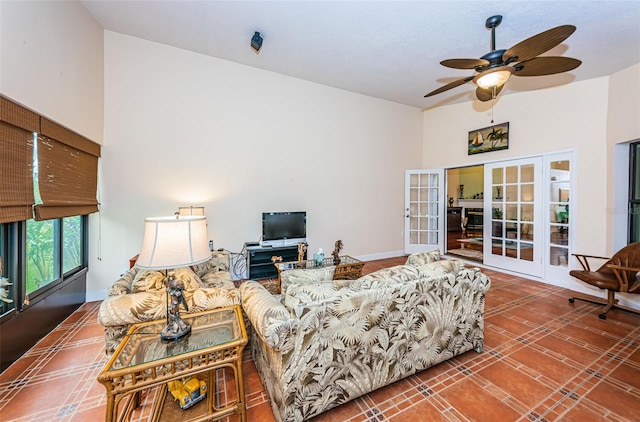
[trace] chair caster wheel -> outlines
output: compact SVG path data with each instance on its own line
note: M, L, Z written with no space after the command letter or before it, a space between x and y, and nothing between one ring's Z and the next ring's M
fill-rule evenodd
M569 303L574 303L575 301L575 300L573 297L568 299Z
M606 314L604 313L602 313L598 315L599 318L603 320L606 320Z

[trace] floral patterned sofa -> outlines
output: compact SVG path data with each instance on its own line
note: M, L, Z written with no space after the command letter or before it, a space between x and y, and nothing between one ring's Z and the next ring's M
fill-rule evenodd
M166 289L163 283L165 276L164 271L142 270L134 266L129 270L109 288L108 297L99 305L98 322L105 327L106 354L111 355L114 351L132 324L142 322L166 318ZM194 266L169 270L169 274L173 274L183 282L186 288L184 294L190 312L198 312L215 308L240 304L240 296L229 270L229 254L224 251L214 251L210 260Z
M466 269L460 260L440 260L439 251L408 256L407 264L377 271L355 280L327 280L322 271L316 281L310 277L289 283L284 297L273 296L259 283L249 280L240 286L243 307L253 327L251 340L253 358L270 400L277 421L301 421L472 349L480 353L484 347L484 300L491 280L477 268Z

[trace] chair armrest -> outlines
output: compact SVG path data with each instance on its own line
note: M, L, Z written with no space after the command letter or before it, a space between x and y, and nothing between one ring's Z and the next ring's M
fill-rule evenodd
M242 302L242 306L256 333L267 345L276 350L285 353L293 348L293 338L298 326L298 320L291 318L289 311L281 304L279 300L265 289L261 284L254 281L248 281L240 285L240 293Z
M640 271L640 267L629 267L613 264L607 264L606 267L612 269L619 283L620 288L619 291L623 293L628 292L629 284L629 273L633 273L638 274Z
M573 254L571 255L575 256L582 267L585 271L591 271L589 263L589 259L609 260L611 258L607 257L597 256L593 255L577 254Z

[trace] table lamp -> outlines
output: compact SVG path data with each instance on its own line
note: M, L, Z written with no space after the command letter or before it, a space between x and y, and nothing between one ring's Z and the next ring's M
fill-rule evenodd
M182 303L188 312L188 306L183 295L184 285L173 276L168 276L168 270L198 264L206 261L212 257L208 245L206 225L206 216L191 216L185 217L175 216L167 217L146 218L143 243L136 265L142 269L165 270L165 278L164 283L171 298L171 303L167 302L167 326L160 335L163 340L177 340L191 332L191 326L180 318L179 307Z

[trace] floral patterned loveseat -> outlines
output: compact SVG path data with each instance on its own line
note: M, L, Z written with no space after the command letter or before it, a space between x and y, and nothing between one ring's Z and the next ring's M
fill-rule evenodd
M164 271L144 270L134 267L129 270L109 288L108 297L99 305L98 322L105 327L106 354L111 355L133 323L162 319L166 318L166 289L163 283L165 276ZM194 266L169 270L169 274L173 274L185 284L184 296L188 305L188 312L198 312L215 308L240 304L240 294L233 281L229 268L229 254L225 251L214 251L210 260Z
M249 280L240 286L243 307L253 327L251 341L253 358L270 400L277 421L301 421L472 349L480 353L484 347L484 308L485 294L490 286L490 279L477 268L466 269L460 260L440 260L438 251L410 256L405 265L380 270L355 280L320 280L289 284L284 298L272 295L258 283Z

